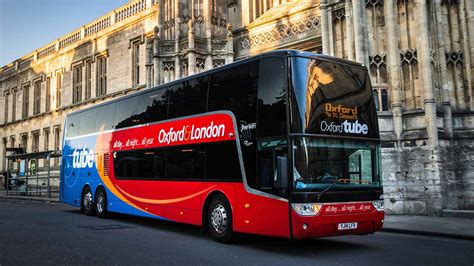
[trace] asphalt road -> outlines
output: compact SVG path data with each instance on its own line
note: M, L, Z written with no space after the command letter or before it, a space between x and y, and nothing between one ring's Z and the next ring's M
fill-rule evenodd
M226 245L215 242L207 236L201 234L200 228L192 226L122 215L116 215L106 220L82 215L78 209L60 204L49 204L37 202L17 201L0 199L0 265L88 264L139 265L223 265L394 265L474 265L474 241L459 240L389 233L380 233L364 236L349 236L300 241L244 235L240 236L234 244Z

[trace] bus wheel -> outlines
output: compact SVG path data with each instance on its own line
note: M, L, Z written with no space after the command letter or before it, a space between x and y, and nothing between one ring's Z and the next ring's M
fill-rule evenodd
M95 213L94 205L93 202L93 198L91 190L89 186L86 186L83 191L81 199L81 211L87 215L94 215Z
M107 208L107 197L105 189L101 187L99 187L96 193L95 201L96 215L100 218L106 218L108 213Z
M208 226L210 235L217 241L222 243L226 243L230 242L233 234L232 229L232 214L231 210L230 205L224 195L221 194L214 197L211 201L208 211Z

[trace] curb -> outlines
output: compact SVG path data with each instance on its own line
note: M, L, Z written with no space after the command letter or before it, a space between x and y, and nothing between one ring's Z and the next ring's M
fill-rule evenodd
M436 232L406 229L392 228L388 227L388 228L383 227L380 231L394 233L409 234L426 236L430 236L448 238L466 240L474 240L474 236L472 235L466 235L451 233Z
M33 201L51 203L51 202L56 203L60 203L59 199L53 198L44 198L34 197L16 196L10 196L0 195L0 199L5 199L18 200Z

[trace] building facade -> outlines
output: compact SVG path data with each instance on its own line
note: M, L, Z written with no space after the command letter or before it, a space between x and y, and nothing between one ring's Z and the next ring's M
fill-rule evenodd
M374 89L373 94L377 104L382 141L383 171L386 211L392 213L440 215L445 210L474 210L474 105L472 81L474 70L474 4L469 0L308 0L304 1L276 0L135 0L122 7L1 68L0 73L0 101L5 111L0 112L1 140L0 169L6 169L6 147L25 147L27 151L60 150L64 117L69 112L138 90L153 86L267 51L278 49L297 49L322 53L360 62L368 67Z

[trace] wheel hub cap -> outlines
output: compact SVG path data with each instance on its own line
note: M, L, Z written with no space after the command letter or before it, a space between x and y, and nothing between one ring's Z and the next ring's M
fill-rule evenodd
M227 221L227 216L225 208L221 205L219 204L217 205L216 205L212 211L211 216L211 223L213 227L218 233L222 233L226 229Z
M92 194L91 192L87 192L84 196L83 200L83 204L85 208L90 209L92 205Z
M104 208L103 206L104 204L104 198L102 193L100 194L99 195L97 201L97 209L99 213L102 213Z

